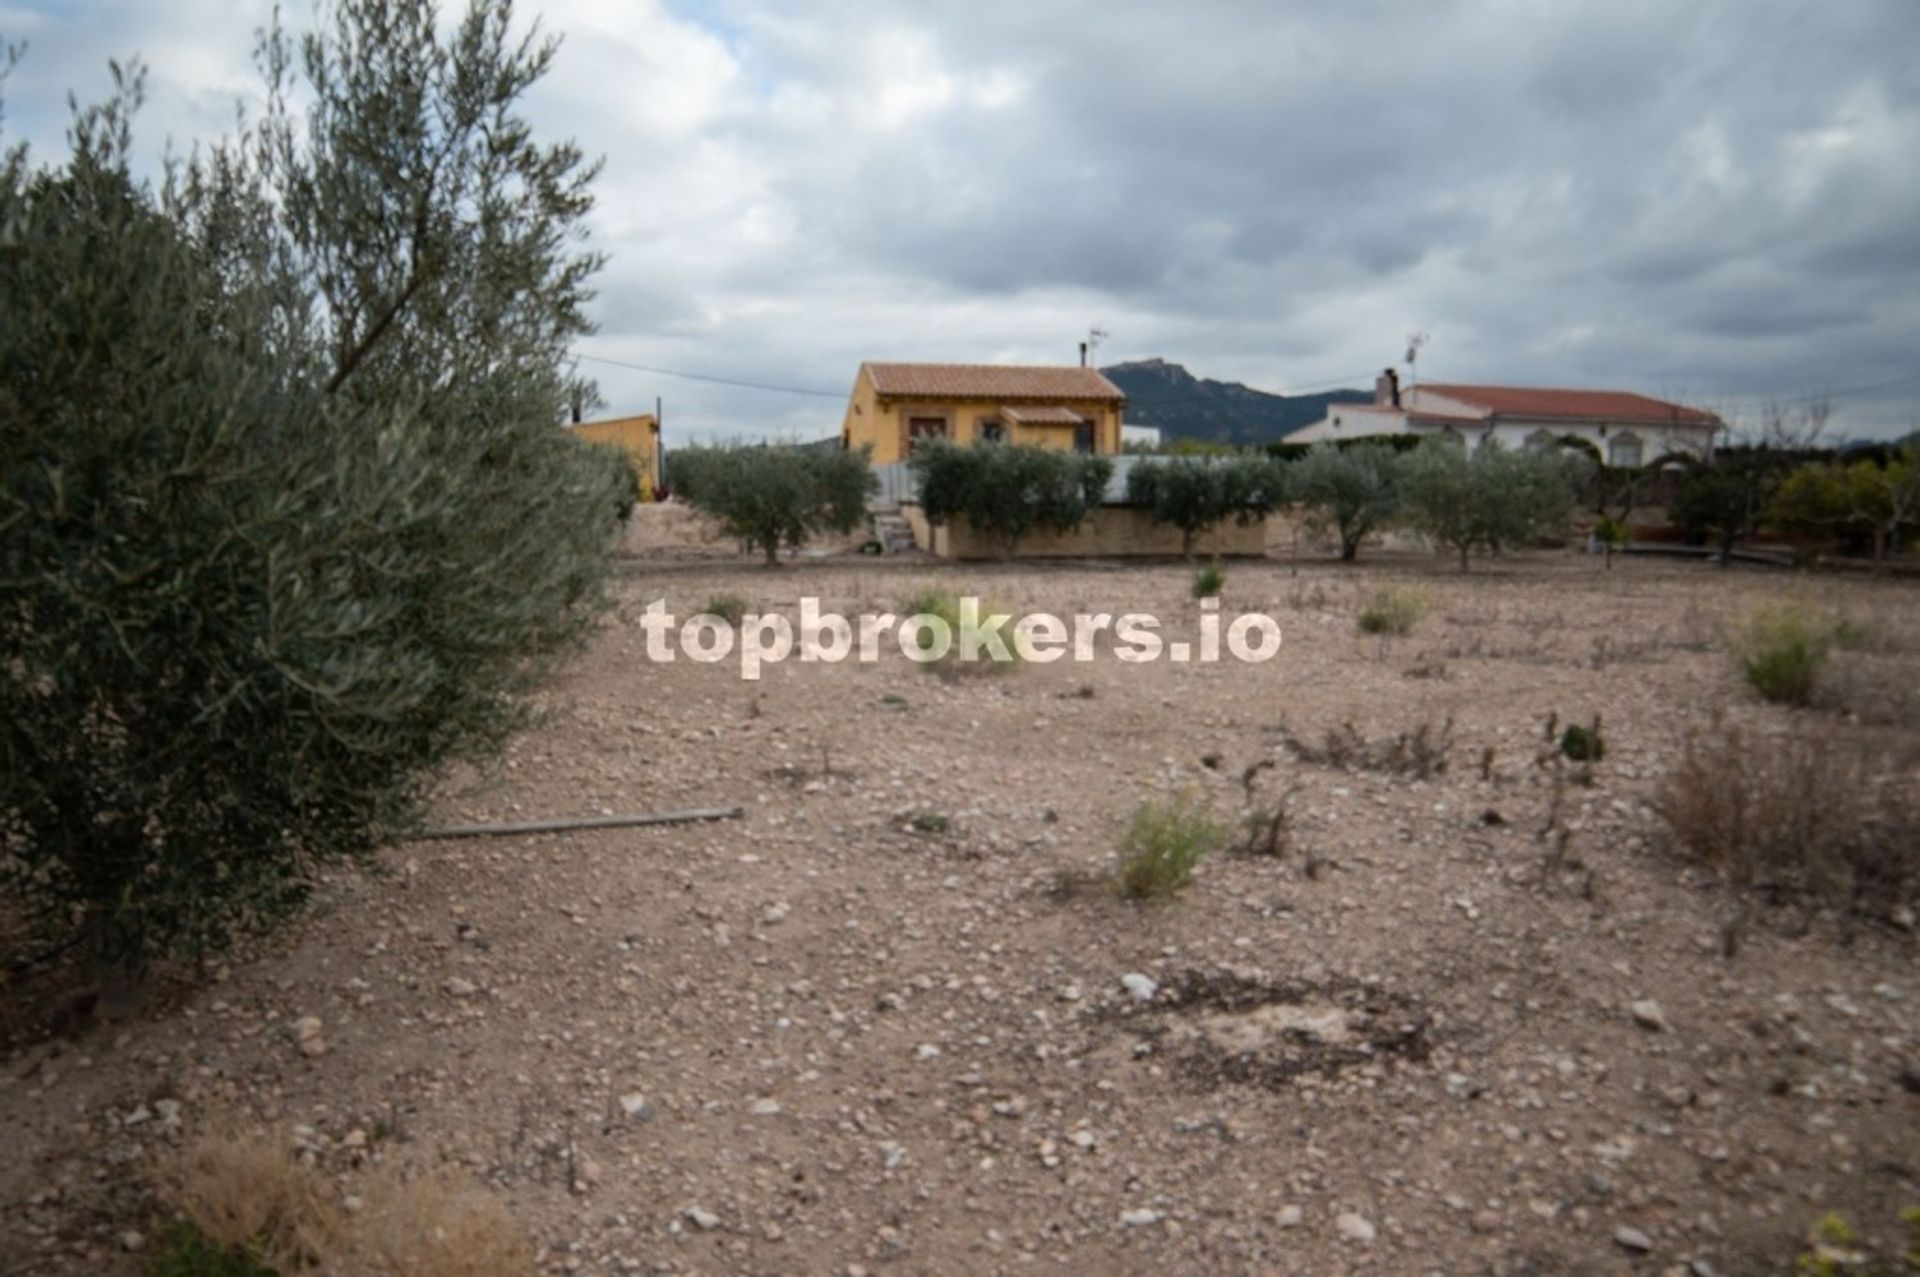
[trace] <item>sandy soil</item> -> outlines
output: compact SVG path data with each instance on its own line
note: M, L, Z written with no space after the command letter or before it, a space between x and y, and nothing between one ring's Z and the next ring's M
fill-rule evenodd
M1785 1271L1813 1219L1835 1207L1886 1239L1898 1208L1920 1201L1920 992L1914 935L1893 925L1765 910L1732 960L1719 955L1727 891L1668 851L1647 801L1686 737L1721 715L1759 730L1854 730L1839 713L1762 707L1737 684L1716 636L1752 602L1799 589L1888 635L1920 635L1920 591L1901 586L1559 556L1510 559L1463 580L1416 555L1357 567L1229 564L1225 608L1273 613L1287 642L1269 665L1035 665L1006 676L945 679L907 663L776 666L750 685L729 665L649 664L635 619L658 596L683 615L719 592L790 612L803 592L839 609L891 608L926 583L1038 610L1153 610L1190 636L1197 619L1181 566L954 567L845 557L778 570L684 558L629 561L618 616L549 698L551 716L494 770L450 782L442 814L459 821L741 804L740 821L410 846L392 854L393 876L332 881L311 920L134 1021L13 1047L0 1067L0 1258L24 1274L116 1272L138 1159L174 1133L222 1110L291 1129L322 1155L393 1145L460 1163L497 1191L543 1247L543 1270L591 1273L1745 1273ZM1174 899L1134 905L1097 884L1143 796L1188 791L1237 821L1247 767L1260 802L1290 794L1291 846L1280 858L1219 855ZM1448 769L1426 781L1304 763L1281 744L1350 722L1370 740L1452 720ZM1537 762L1545 720L1603 717L1609 752L1590 787L1558 784ZM1385 584L1417 585L1431 609L1410 637L1380 640L1355 631L1360 599ZM1914 731L1920 650L1882 660L1865 716ZM1557 790L1571 839L1557 864L1542 833ZM307 1015L322 1021L326 1052L302 1055L291 1026ZM1657 1003L1664 1028L1635 1020L1641 1000ZM1140 1002L1122 977L1147 976L1156 991Z

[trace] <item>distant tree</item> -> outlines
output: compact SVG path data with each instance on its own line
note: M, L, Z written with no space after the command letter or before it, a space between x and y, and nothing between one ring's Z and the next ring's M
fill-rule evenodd
M934 442L922 445L908 462L916 480L921 507L930 523L940 526L958 519L999 542L1002 558L1010 560L1024 536L1039 527L1069 533L1100 505L1113 467L1107 457L1023 445L976 447Z
M1494 553L1565 529L1580 481L1585 477L1583 458L1556 450L1510 450L1489 439L1469 457L1460 447L1435 442L1402 456L1397 466L1403 513L1408 522L1438 544L1456 550L1461 571L1468 571L1470 550L1479 547Z
M1722 567L1728 566L1737 541L1757 531L1792 460L1768 448L1721 448L1710 462L1698 462L1685 479L1669 507L1669 517L1692 537L1704 539L1715 548L1717 560Z
M619 484L616 470L558 426L567 402L569 342L587 328L581 309L598 258L580 242L592 170L570 145L537 145L517 103L551 62L552 43L515 36L505 0L481 0L444 30L427 0L345 0L298 46L276 29L266 37L270 105L261 127L183 164L157 192L129 175L140 75L118 70L113 99L76 115L63 165L35 172L16 148L0 167L0 608L0 885L26 899L48 935L91 940L95 956L136 973L158 954L217 946L298 906L326 862L367 855L414 824L445 763L498 748L526 718L529 694L592 631L601 603Z
M669 481L678 497L720 521L729 534L763 551L767 566L777 566L781 547L798 548L818 533L850 533L866 518L866 500L877 487L867 448L851 449L745 444L677 449L667 457Z
M1283 500L1285 471L1280 464L1259 456L1241 455L1222 459L1178 458L1134 463L1127 476L1127 498L1130 504L1144 509L1152 520L1178 528L1182 534L1182 555L1191 561L1196 537L1231 518L1243 523L1265 517Z
M1285 480L1287 497L1305 507L1310 524L1337 536L1343 561L1354 561L1363 539L1392 518L1400 505L1395 461L1399 451L1391 445L1366 442L1342 448L1324 444L1314 446L1305 457L1289 464Z
M1764 522L1790 531L1853 535L1868 545L1877 571L1881 570L1906 533L1920 526L1920 463L1912 446L1880 462L1865 459L1846 464L1809 463L1794 470L1781 484L1769 502Z

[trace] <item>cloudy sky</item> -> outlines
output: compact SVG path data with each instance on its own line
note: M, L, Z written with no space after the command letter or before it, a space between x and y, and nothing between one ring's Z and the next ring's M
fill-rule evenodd
M1090 325L1108 330L1101 362L1161 355L1207 375L1282 391L1364 384L1422 330L1424 379L1632 388L1753 418L1766 399L1831 395L1838 427L1864 436L1920 425L1920 5L1913 0L1499 0L1094 4L1070 0L522 2L567 42L528 110L541 127L606 157L594 238L611 256L583 356L824 393L772 393L590 362L614 411L665 401L670 435L832 434L860 359L1071 363ZM250 46L270 0L0 0L0 35L30 47L6 89L6 133L57 154L70 90L97 97L109 57L139 54L150 66L151 102L140 127L153 153L227 130L237 101L258 102Z

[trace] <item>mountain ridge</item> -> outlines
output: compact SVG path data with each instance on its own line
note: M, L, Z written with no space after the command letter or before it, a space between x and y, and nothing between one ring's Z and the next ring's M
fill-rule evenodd
M1129 398L1125 417L1129 424L1157 426L1166 442L1179 439L1231 445L1255 445L1275 442L1323 417L1330 403L1369 402L1373 394L1359 389L1343 389L1293 396L1260 391L1240 383L1197 377L1182 365L1157 357L1113 364L1099 370Z

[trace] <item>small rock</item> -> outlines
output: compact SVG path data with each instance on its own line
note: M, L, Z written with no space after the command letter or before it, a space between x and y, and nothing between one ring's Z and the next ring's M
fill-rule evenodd
M1158 1222L1163 1217L1159 1211L1149 1208L1134 1208L1121 1212L1120 1222L1123 1226L1130 1227L1148 1226Z
M145 1241L144 1237L139 1231L129 1230L121 1234L120 1239L121 1245L126 1251L133 1252L139 1251L144 1247Z
M642 1094L635 1092L620 1096L618 1102L623 1115L629 1120L640 1121L652 1120L653 1110Z
M778 1115L781 1111L781 1106L777 1101L769 1097L755 1100L750 1107L751 1114L755 1116L771 1116Z
M1304 1221L1304 1212L1302 1207L1296 1204L1290 1204L1280 1208L1276 1216L1276 1225L1282 1229L1293 1229L1301 1226Z
M1376 1239L1377 1231L1372 1222L1357 1213L1343 1212L1336 1217L1335 1226L1337 1233L1346 1240L1363 1245L1369 1245Z
M604 1173L600 1165L591 1158L581 1156L576 1163L573 1184L573 1191L579 1194L585 1194L600 1182Z
M785 902L779 902L766 909L762 915L762 921L764 925L777 925L786 919L790 912L790 906Z
M1151 1001L1157 992L1159 987L1156 981L1142 973L1133 972L1122 975L1121 982L1125 989L1135 1000L1143 1003Z
M1644 1232L1634 1227L1623 1225L1616 1228L1613 1235L1614 1242L1624 1249L1637 1253L1647 1253L1653 1249L1652 1239Z
M323 1023L318 1017L306 1016L293 1021L292 1029L297 1049L304 1055L311 1057L317 1057L326 1053L329 1047L322 1035Z
M702 1231L710 1231L720 1226L720 1218L698 1204L689 1204L682 1212L683 1217Z
M1670 1030L1670 1024L1662 1008L1657 1002L1650 999L1634 1001L1629 1008L1632 1019L1638 1026L1653 1032L1666 1032Z
M468 980L458 977L452 977L445 982L445 991L450 995L456 998L468 998L478 993L478 986Z

